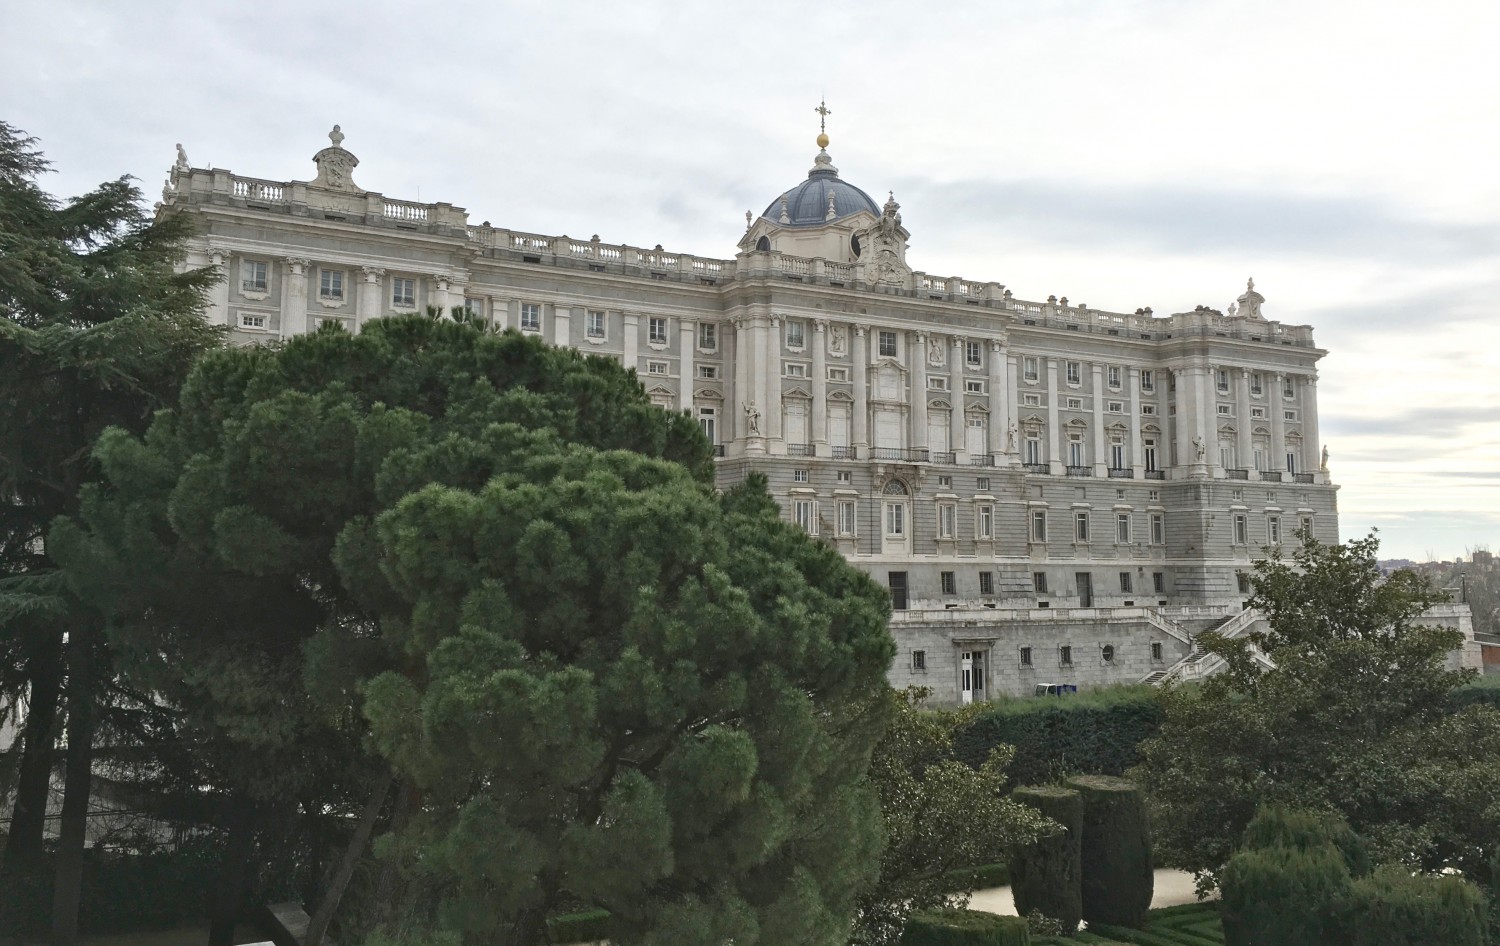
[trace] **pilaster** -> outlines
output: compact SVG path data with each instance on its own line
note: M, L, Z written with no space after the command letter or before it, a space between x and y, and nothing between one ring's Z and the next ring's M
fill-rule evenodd
M307 333L309 328L307 308L308 300L307 269L309 263L308 259L287 257L285 261L286 267L286 275L284 283L281 323L281 334L283 338L289 338Z

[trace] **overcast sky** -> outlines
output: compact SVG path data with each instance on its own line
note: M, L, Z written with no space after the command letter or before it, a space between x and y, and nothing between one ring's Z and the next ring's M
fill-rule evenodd
M463 3L275 2L233 5L198 2L10 0L0 12L7 62L0 88L0 118L38 137L56 167L48 189L71 196L102 180L131 173L154 200L180 141L194 163L278 181L313 177L311 159L336 121L361 163L355 181L395 198L450 201L501 227L732 257L749 208L757 213L803 177L815 152L816 102L827 94L832 155L844 178L882 199L893 188L912 236L909 259L918 270L1007 284L1022 299L1057 295L1115 311L1226 308L1253 275L1270 319L1313 325L1321 348L1320 410L1346 538L1379 526L1384 557L1451 558L1480 543L1500 550L1500 2L1138 0L1134 2L846 3Z

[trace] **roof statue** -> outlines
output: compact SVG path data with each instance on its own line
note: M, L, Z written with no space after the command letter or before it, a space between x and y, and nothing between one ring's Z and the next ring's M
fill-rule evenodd
M1260 310L1262 304L1265 300L1263 295L1255 291L1253 277L1247 280L1247 288L1245 293L1238 297L1238 314L1245 317L1262 318Z
M335 124L329 134L330 146L319 151L313 159L318 169L318 176L312 183L317 186L335 190L363 192L352 180L352 172L359 162L357 158L341 146L344 138L340 125Z

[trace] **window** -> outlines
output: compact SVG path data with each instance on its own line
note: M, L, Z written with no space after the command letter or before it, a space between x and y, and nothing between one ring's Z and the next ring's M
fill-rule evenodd
M1299 532L1311 535L1313 528L1313 517L1310 515L1303 515L1299 517Z
M1159 546L1165 544L1164 513L1160 512L1154 512L1150 514L1150 538L1151 544Z
M975 367L979 367L983 364L982 357L982 346L980 342L976 340L968 340L965 344L965 359L968 366Z
M994 595L994 574L990 571L981 571L978 573L979 585L979 593L982 595Z
M1229 374L1227 370L1221 368L1215 370L1216 386L1217 391L1221 393L1227 393L1229 390Z
M903 538L905 534L905 523L904 523L906 507L904 503L896 502L887 502L886 507L886 535L893 538Z
M851 483L851 472L847 470L836 471L836 481L839 483Z
M797 362L785 362L783 373L785 377L798 378L805 378L807 375L807 365Z
M1039 367L1038 358L1034 356L1023 356L1023 378L1025 381L1036 382L1039 380Z
M1032 648L1029 646L1021 646L1019 649L1019 665L1023 667L1028 667L1032 666Z
M1074 516L1075 528L1075 542L1089 542L1089 517L1090 515L1088 511L1077 511Z
M596 339L602 339L606 337L606 317L603 311L590 310L586 314L586 337Z
M242 264L242 292L267 292L268 264L263 261L244 260Z
M1279 516L1272 515L1267 517L1267 535L1268 545L1278 545L1281 541L1281 522Z
M1165 572L1153 572L1152 581L1153 579L1153 591L1158 594L1165 594Z
M1266 416L1266 411L1265 407L1259 406L1252 406L1250 409L1250 417L1253 419L1264 419Z
M1150 657L1153 662L1161 662L1163 659L1163 649L1162 642L1151 642L1150 649Z
M898 572L894 571L888 573L888 586L891 594L892 606L893 610L906 610L908 602L908 592L907 573L903 571Z
M322 269L320 273L320 298L328 300L344 300L344 273L338 270Z
M847 382L849 379L849 369L844 367L829 367L827 370L827 380L831 382Z
M1155 387L1154 384L1154 371L1150 369L1142 369L1140 372L1140 386L1142 391L1147 392L1153 392Z
M718 378L718 366L714 365L699 365L697 368L698 379L711 380Z
M1044 510L1034 510L1032 514L1032 540L1036 542L1047 542L1047 512Z
M1158 410L1156 405L1148 403L1143 403L1141 406L1141 412L1143 416L1157 416Z
M1234 489L1232 493L1233 500L1236 502L1242 502L1244 499L1244 489Z
M1125 456L1125 447L1123 441L1119 440L1112 440L1110 446L1110 466L1112 469L1121 470L1126 467Z
M1035 465L1042 463L1042 442L1037 436L1028 436L1025 445L1025 463Z
M1059 648L1059 662L1060 666L1072 666L1072 649L1071 645L1061 645Z
M1156 502L1160 500L1160 490L1153 489L1148 492L1148 497L1151 502Z
M793 472L793 481L799 483L809 483L809 471L806 469L795 469Z
M938 508L938 538L951 539L956 536L956 504L950 503L939 503Z
M469 313L482 319L485 313L485 304L483 299L472 297L466 297L464 301L464 307Z
M1243 572L1238 572L1236 575L1238 592L1241 594L1249 594L1251 591L1249 576Z
M897 337L895 331L879 331L878 336L878 355L882 357L896 357L897 353Z
M1048 594L1048 589L1047 574L1044 572L1033 572L1033 586L1036 594Z
M951 571L941 571L940 576L941 593L945 595L952 595L956 594L956 583L955 572Z
M416 279L408 277L393 277L392 282L392 305L399 307L414 307L416 303Z
M990 477L976 477L976 489L980 491L988 491L990 488Z
M716 425L717 409L709 407L701 407L698 411L700 425L708 441L712 444L716 444Z
M668 341L667 332L667 319L660 317L650 317L648 321L648 343L665 345Z
M1068 464L1073 467L1081 467L1085 465L1084 443L1081 434L1070 434L1068 444L1069 457Z
M925 650L913 650L911 653L911 668L915 671L926 671Z
M238 321L239 327L243 329L262 331L267 329L267 316L259 314L240 313Z
M1066 382L1071 385L1077 385L1081 384L1081 362L1070 361L1066 363L1065 372Z
M809 534L817 535L816 508L816 500L799 499L794 501L794 517L796 524Z
M1041 406L1041 395L1034 393L1027 393L1023 395L1023 403L1027 406Z
M838 534L844 536L855 536L856 524L856 502L852 500L839 500L838 505Z
M976 537L985 541L993 538L994 513L993 505L988 504L981 504L976 507Z
M1121 387L1121 369L1117 366L1108 366L1106 370L1107 379L1107 383L1110 388L1117 389Z
M1255 396L1261 396L1263 393L1263 378L1262 374L1257 372L1251 375L1250 386L1250 393Z
M1101 660L1103 664L1113 664L1115 657L1115 649L1113 644L1106 644L1101 646L1100 650Z
M985 382L977 379L966 379L964 385L966 393L973 394L985 394Z
M541 325L541 305L536 303L522 303L520 307L520 328L524 331L540 331Z
M1120 544L1129 544L1131 540L1131 515L1128 513L1118 513L1117 516L1116 542Z
M669 373L669 366L668 362L662 361L647 361L647 373L654 375L665 375Z
M1116 400L1106 401L1106 412L1118 414L1124 413L1125 409L1123 401Z
M1292 409L1287 409L1283 411L1285 421L1296 421L1298 418L1297 412Z
M952 487L952 475L940 475L938 478L938 485L941 487Z
M786 324L786 344L788 348L801 349L805 347L805 323L797 320L789 320Z
M927 379L927 387L930 389L943 390L945 391L949 389L949 380L946 376L934 375L929 375Z
M1132 573L1128 571L1121 571L1119 575L1120 592L1123 594L1130 594L1133 590Z
M1217 404L1217 412L1218 416L1232 416L1232 409L1230 404Z
M699 346L702 350L712 351L717 349L717 325L713 323L699 322L698 342Z
M1065 399L1066 410L1083 410L1083 402L1082 398L1074 397L1069 397Z
M1285 399L1295 399L1295 387L1294 380L1289 376L1283 378L1282 395Z
M1233 543L1237 545L1247 545L1249 541L1248 536L1248 518L1246 514L1242 513L1236 513L1233 517Z

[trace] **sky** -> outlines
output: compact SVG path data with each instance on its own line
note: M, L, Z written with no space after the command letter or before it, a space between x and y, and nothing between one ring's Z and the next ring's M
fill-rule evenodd
M61 197L128 173L155 199L180 141L194 164L277 181L313 178L312 156L339 122L363 187L402 199L451 202L500 227L732 258L747 208L759 213L811 166L819 100L827 96L831 153L844 178L881 199L893 189L912 237L908 261L925 272L1003 283L1022 299L1062 296L1110 311L1226 309L1253 275L1268 319L1313 326L1321 348L1319 407L1346 538L1380 529L1383 557L1451 559L1478 545L1500 550L1500 2L1153 0L954 3L655 3L263 2L228 4L158 0L9 0L0 11L8 63L0 88L0 118L36 136L57 170L44 184Z

